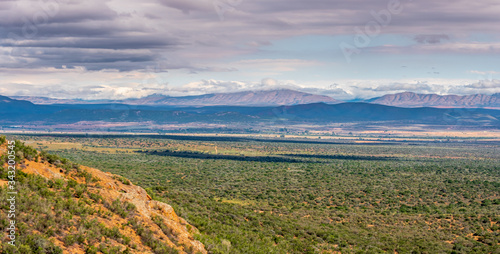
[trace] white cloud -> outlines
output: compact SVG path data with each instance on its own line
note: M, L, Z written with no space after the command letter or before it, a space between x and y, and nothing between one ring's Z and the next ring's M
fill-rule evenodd
M418 80L391 80L387 79L371 80L339 80L335 83L322 82L318 83L302 83L291 80L279 80L268 78L253 82L214 80L203 80L192 82L177 86L171 85L165 82L142 82L128 83L120 82L120 78L116 76L113 83L109 84L72 86L40 85L33 83L10 83L0 88L0 94L11 95L41 96L59 98L108 99L119 99L144 97L153 94L163 94L173 96L198 95L212 93L225 93L245 91L284 89L290 89L310 93L330 96L338 100L367 99L388 94L408 91L427 94L432 93L443 95L448 94L456 94L460 95L481 93L486 94L500 93L500 80L483 80L479 81L469 80L452 80L440 79ZM138 72L136 78L144 77L144 73ZM121 75L118 71L109 75ZM12 93L14 87L17 93Z
M235 62L234 65L239 69L262 69L267 70L273 72L284 72L299 71L303 68L322 64L318 61L307 60L297 59L252 59L250 60L243 60Z

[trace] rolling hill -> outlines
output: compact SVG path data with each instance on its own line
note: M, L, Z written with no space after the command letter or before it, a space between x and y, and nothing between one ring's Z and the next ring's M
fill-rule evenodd
M308 122L365 122L396 121L411 123L421 123L445 125L467 124L472 125L491 124L496 125L500 124L500 110L476 109L452 108L448 109L427 107L421 108L405 108L365 103L344 103L331 105L321 103L311 104L291 106L282 106L260 113L268 117L274 116L286 118L292 120Z
M0 96L0 108L5 111L8 112L14 113L27 111L37 109L38 107L32 103L28 101L22 100L18 100L14 99L4 96Z

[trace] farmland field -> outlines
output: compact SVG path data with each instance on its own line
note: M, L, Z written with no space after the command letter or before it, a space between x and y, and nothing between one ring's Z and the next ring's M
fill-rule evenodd
M70 159L74 162L124 176L136 184L146 188L152 197L170 203L178 214L201 231L196 237L204 243L209 253L499 253L500 246L500 141L420 142L415 141L358 143L354 140L255 139L196 136L123 136L48 135L44 136L17 136L33 147Z

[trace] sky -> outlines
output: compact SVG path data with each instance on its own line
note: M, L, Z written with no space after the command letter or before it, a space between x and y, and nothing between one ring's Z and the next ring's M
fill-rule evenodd
M1 0L0 8L0 96L41 96L57 98L118 99L144 97L155 93L173 96L285 88L329 96L342 100L366 99L393 93L406 92L467 95L500 93L500 1L496 0L302 0L85 0Z

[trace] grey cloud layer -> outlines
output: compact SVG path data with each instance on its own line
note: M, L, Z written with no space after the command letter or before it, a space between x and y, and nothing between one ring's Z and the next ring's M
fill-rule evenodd
M87 70L118 69L122 71L142 69L161 61L169 68L184 68L195 71L210 70L208 66L219 58L229 57L257 51L260 45L275 39L307 34L324 34L329 35L352 34L354 26L362 26L373 18L369 12L385 9L390 0L367 1L363 0L348 1L340 0L284 0L266 1L262 0L220 1L230 7L230 11L224 13L225 21L221 23L213 4L218 0L184 0L112 1L94 0L80 1L62 0L56 1L18 0L20 1L0 1L0 46L9 49L0 56L0 68L25 68L73 66L84 66ZM496 0L469 1L434 1L428 0L412 1L400 0L404 9L402 13L392 17L391 22L382 32L390 33L414 34L417 43L435 44L449 40L449 34L475 32L493 33L498 32L500 5ZM201 59L207 67L196 63Z
M423 44L424 43L433 44L440 43L443 41L448 40L450 39L448 35L442 34L439 34L435 35L419 35L415 36L414 40L419 43Z

